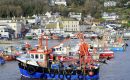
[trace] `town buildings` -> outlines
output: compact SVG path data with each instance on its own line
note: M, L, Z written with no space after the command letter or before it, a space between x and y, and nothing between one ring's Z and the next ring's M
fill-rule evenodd
M118 15L115 13L108 13L104 12L102 15L102 18L106 20L115 20L119 19L119 15Z

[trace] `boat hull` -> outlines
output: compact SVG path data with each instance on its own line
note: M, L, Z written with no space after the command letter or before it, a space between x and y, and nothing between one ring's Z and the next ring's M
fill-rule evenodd
M4 60L7 61L11 61L16 60L16 58L10 55L7 55L3 56Z
M126 50L122 47L111 47L110 50L113 51L123 51Z
M69 80L67 79L71 80L75 80L79 79L84 80L90 80L90 79L94 80L98 80L99 78L99 68L94 71L94 75L91 75L91 76L87 74L87 71L86 74L82 74L83 72L76 70L74 70L69 73L67 71L63 70L52 69L40 67L27 64L23 63L24 62L19 62L18 66L19 65L20 72L22 77L23 76L27 78L43 79L54 79L55 80L60 79Z
M110 58L110 59L114 58L114 53L101 53L100 55L100 59L105 59Z
M5 60L1 57L0 58L0 65L1 65L5 64Z

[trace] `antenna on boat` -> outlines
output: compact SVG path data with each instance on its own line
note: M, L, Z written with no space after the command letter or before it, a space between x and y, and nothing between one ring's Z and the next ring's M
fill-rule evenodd
M42 49L43 47L43 42L42 44L43 37L41 36L43 35L39 36L38 41L38 49Z
M43 44L43 35L44 37L45 33L43 33L39 36L38 41L38 49L43 49L43 47L46 51L48 48L48 36L45 37L46 41L45 47Z

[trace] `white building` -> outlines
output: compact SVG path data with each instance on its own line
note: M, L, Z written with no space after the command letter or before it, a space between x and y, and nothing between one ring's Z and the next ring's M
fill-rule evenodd
M10 22L12 23L7 23L15 32L15 37L18 37L18 34L21 34L22 24L19 22Z
M59 21L55 22L51 22L45 26L45 32L47 33L51 33L49 32L54 33L64 33L63 28L63 26L61 22Z
M114 20L119 19L119 15L118 15L115 13L108 13L104 12L102 16L102 18L104 18L106 20Z
M70 18L74 18L78 20L81 20L82 14L83 13L80 13L70 12L69 15Z
M62 5L66 6L67 4L66 5L66 0L55 0L55 4L58 5Z
M108 2L104 2L104 7L109 7L116 6L117 2L113 1L106 1Z
M10 28L12 27L8 27L10 26L6 24L0 23L0 37L5 38L9 38L7 39L15 37L14 36L13 34L14 32L15 31Z
M54 6L55 5L62 5L67 6L66 0L50 0L50 5Z
M46 12L45 15L46 16L49 18L52 16L51 13L52 12Z
M2 29L2 27L14 30L15 39L18 35L19 34L21 34L22 24L21 22L15 22L17 21L13 22L0 23L0 24L5 26L1 26ZM6 34L7 34L7 33L6 32Z
M34 19L26 19L28 23L31 23L32 24L36 22L36 20Z
M91 29L91 25L80 25L80 30L81 32L90 31Z

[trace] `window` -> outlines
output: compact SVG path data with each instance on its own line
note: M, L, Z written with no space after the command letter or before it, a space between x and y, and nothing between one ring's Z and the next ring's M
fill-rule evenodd
M30 56L31 55L27 54L26 58L30 58Z
M8 29L6 28L5 27L4 32L8 32Z
M43 59L43 56L44 55L40 54L40 59Z
M38 59L38 54L36 54L35 57L35 59Z
M34 56L35 55L31 54L31 58L34 58Z
M53 51L55 51L55 48L53 48Z

